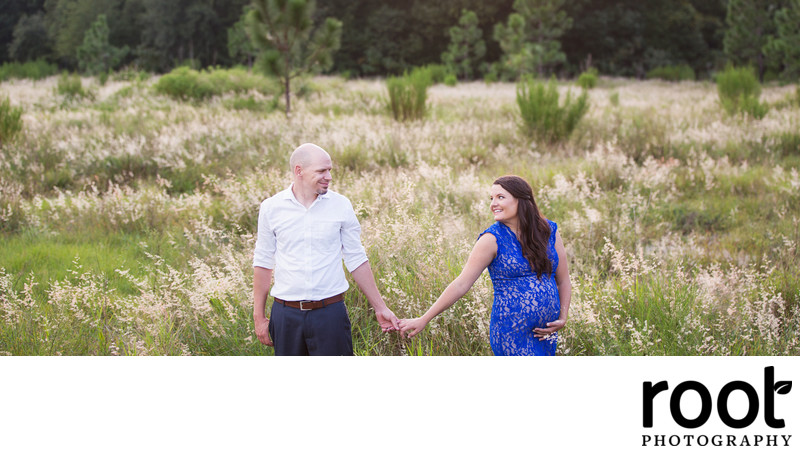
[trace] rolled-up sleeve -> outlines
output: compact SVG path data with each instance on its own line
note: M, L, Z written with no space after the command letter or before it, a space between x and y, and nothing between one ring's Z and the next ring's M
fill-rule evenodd
M253 266L269 269L275 269L276 236L270 225L268 213L268 207L266 201L261 204L259 211L257 237L254 253L254 257Z
M349 272L352 272L368 260L366 253L360 238L361 232L361 228L351 203L347 200L347 207L345 219L341 229L342 249L343 260Z

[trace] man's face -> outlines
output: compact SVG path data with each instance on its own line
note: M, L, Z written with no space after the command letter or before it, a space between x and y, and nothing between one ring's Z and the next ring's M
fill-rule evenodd
M329 185L332 180L331 172L332 168L332 162L328 154L323 152L313 154L309 160L308 165L302 169L302 184L307 191L312 191L319 195L327 194Z

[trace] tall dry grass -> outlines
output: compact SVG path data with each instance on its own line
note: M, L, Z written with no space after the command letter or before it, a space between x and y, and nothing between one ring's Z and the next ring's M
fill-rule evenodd
M559 354L618 355L798 354L800 282L796 273L800 238L800 152L793 138L800 120L800 107L783 101L795 87L764 87L761 99L774 105L762 120L727 116L717 102L715 86L700 82L665 83L607 79L589 93L591 109L568 141L559 144L535 143L520 132L514 85L474 83L429 87L426 122L396 123L386 108L384 82L316 78L316 91L299 100L291 120L276 112L234 108L241 94L227 93L202 103L185 103L152 93L152 81L110 81L102 88L83 81L97 96L66 101L53 93L57 77L36 82L21 80L0 85L0 95L23 107L24 133L0 153L0 352L13 355L102 354L200 355L271 354L252 334L250 290L253 240L258 202L288 186L287 156L297 144L310 141L327 148L334 160L334 190L350 197L362 224L363 239L382 294L399 317L419 316L460 271L478 234L491 223L487 192L496 176L514 173L530 180L543 213L558 223L569 257L574 289L569 321L559 344ZM361 294L353 289L346 296L358 355L487 355L492 283L484 273L471 292L412 341L381 333Z

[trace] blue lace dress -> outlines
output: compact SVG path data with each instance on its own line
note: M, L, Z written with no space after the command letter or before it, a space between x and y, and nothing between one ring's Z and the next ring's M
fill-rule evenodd
M546 328L546 323L557 320L560 313L560 300L555 278L555 271L558 265L558 257L555 247L557 224L548 220L551 229L547 253L553 266L551 275L544 275L539 279L522 253L521 244L512 230L500 222L496 222L481 234L490 233L495 236L498 248L497 255L488 267L494 290L494 298L490 323L490 343L493 353L498 356L515 355L555 355L557 343L557 332L544 341L534 337L534 328Z

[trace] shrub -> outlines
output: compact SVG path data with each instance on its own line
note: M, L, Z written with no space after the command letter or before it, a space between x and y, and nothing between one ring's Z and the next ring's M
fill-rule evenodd
M201 73L186 66L182 66L171 71L170 73L163 75L153 87L156 93L163 94L175 98L185 100L187 99L200 100L210 97L214 94L215 88L208 79L201 76Z
M617 107L619 106L619 93L615 91L609 94L609 102L610 102L612 106Z
M406 73L401 77L390 77L386 80L389 97L389 107L395 120L401 121L421 119L424 118L426 111L427 89L432 83L431 74L428 69L417 68L410 73Z
M444 84L448 86L456 86L457 84L457 77L453 74L448 74L445 78L444 80Z
M590 89L596 87L598 82L598 70L595 68L589 68L588 70L580 74L577 81L578 85L584 89Z
M756 118L763 118L769 108L766 105L759 102L761 88L753 68L749 67L736 68L730 65L721 73L717 74L716 79L718 93L720 101L723 107L729 115L734 115L738 113L745 113Z
M0 81L4 81L12 78L19 79L28 79L39 80L54 75L58 73L58 67L54 64L47 63L45 60L39 60L22 63L13 62L9 63L4 63L0 68Z
M10 102L10 99L6 98L5 100L0 101L0 147L7 143L11 142L14 138L22 129L22 107L13 107Z
M581 119L587 113L589 106L588 93L584 90L578 98L573 99L571 91L567 93L563 105L559 105L559 94L553 79L547 84L535 80L530 77L526 77L517 86L517 100L523 121L522 128L527 135L536 139L552 143L568 138Z
M200 74L207 75L214 86L218 87L218 93L235 93L239 94L247 92L254 91L264 94L278 94L282 90L276 80L251 72L244 68L238 67L226 70L224 69L217 69L210 71L204 71Z
M142 81L147 80L151 75L145 71L139 70L133 67L127 67L115 72L110 74L112 80L117 81Z
M741 103L740 107L742 112L754 118L759 119L763 118L767 113L770 107L765 103L760 103L758 98L752 97L744 97L741 99Z
M416 71L424 71L428 72L432 84L444 83L448 76L453 74L447 66L438 64L432 64L413 70Z
M298 99L306 98L319 91L319 88L310 78L304 77L298 80L294 85L295 93Z
M268 113L277 109L278 105L278 98L258 100L251 96L250 97L242 98L237 97L225 103L226 106L235 110L247 110L255 112L263 112Z
M76 74L70 74L65 71L61 75L58 81L57 88L57 93L66 97L64 98L75 99L91 96L89 92L83 88L81 78Z
M682 65L674 65L657 67L647 72L646 77L648 79L659 79L669 81L696 80L695 71L689 66L684 64Z
M156 93L163 94L179 99L201 100L225 93L240 93L255 91L265 94L274 94L280 91L275 81L262 76L258 75L241 68L234 68L229 70L219 69L198 71L184 66L175 69L169 73L162 76L154 86Z

